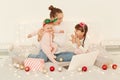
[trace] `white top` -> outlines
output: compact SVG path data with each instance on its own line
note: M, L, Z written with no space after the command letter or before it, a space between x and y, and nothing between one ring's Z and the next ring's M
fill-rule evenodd
M81 45L78 50L77 46L76 48L76 44L72 44L71 40L70 42L71 34L75 33L74 32L74 25L72 26L66 26L62 24L58 26L55 26L56 30L58 29L59 30L64 30L64 33L58 33L60 34L55 33L55 35L54 42L58 45L58 49L57 53L61 52L70 51L77 53L75 54L80 54L77 52L84 53L88 50L89 46L89 42L88 37L87 35L85 42L84 43L84 49Z
M74 50L75 55L76 54L87 53L88 51L89 45L87 44L89 44L87 40L87 39L86 37L84 44L84 48L82 45L78 47L77 44L73 44L73 46L75 47ZM83 40L80 40L81 43L83 43Z

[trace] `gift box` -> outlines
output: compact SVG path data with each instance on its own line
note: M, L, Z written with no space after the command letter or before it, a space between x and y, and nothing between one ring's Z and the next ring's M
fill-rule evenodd
M26 60L25 58L24 65L25 67L29 67L31 69L29 70L36 71L42 71L44 67L44 59L31 58L27 58Z

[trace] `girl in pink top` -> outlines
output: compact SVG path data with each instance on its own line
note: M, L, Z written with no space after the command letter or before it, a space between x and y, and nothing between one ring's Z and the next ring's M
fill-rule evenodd
M49 58L49 60L53 62L53 63L57 63L56 59L55 61L56 56L54 55L57 50L57 46L54 42L53 44L53 38L54 36L53 37L54 33L53 25L54 27L53 22L49 21L51 22L47 22L48 19L47 18L44 22L45 24L43 26L43 30L41 38L39 42L40 42L41 49L39 53L37 55L33 54L31 54L27 57L36 58L43 58L46 62ZM31 36L35 34L34 32L32 35L31 33ZM39 39L39 35L38 33L38 37ZM47 58L48 58L48 59L44 59Z

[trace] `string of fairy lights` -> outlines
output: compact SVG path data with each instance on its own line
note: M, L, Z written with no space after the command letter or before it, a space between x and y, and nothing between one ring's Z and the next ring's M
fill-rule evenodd
M54 80L54 76L52 75L56 75L57 77L57 75L61 77L61 80L65 80L69 78L71 78L75 76L75 74L78 75L84 75L86 73L91 73L95 72L100 73L103 75L105 75L109 72L106 71L111 71L111 75L118 75L120 74L120 70L119 65L115 64L111 65L111 67L105 67L108 66L104 64L102 67L99 67L95 66L91 67L83 66L82 68L80 67L77 69L73 71L70 71L70 72L66 70L62 67L60 66L61 67L56 67L52 65L48 67L46 66L45 70L44 68L42 72L38 71L31 71L30 69L26 70L25 68L20 68L20 65L18 68L17 66L15 67L16 66L12 64L14 63L11 63L10 57L9 59L5 60L5 63L1 63L0 66L0 68L6 68L5 72L6 71L11 73L11 75L12 75L18 80L25 78L26 80L26 78L30 80L32 79L30 78L34 79L38 79L39 77L44 80L44 79L48 79L49 78L50 80ZM66 74L67 75L62 75L62 73Z

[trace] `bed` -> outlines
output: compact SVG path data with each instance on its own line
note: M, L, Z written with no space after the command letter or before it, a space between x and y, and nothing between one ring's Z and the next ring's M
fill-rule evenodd
M118 65L118 68L115 70L111 68L109 68L106 70L101 70L103 69L94 65L91 68L90 66L86 72L84 72L82 71L77 69L73 71L69 71L63 67L61 71L60 69L59 71L59 67L61 67L50 62L45 63L47 72L32 71L26 72L25 70L21 70L14 67L12 63L12 59L10 59L14 56L24 56L25 58L31 53L37 53L39 50L37 46L38 46L38 44L35 38L37 37L35 37L33 38L28 40L26 37L26 34L39 27L38 23L34 23L28 24L30 23L23 23L25 24L20 24L20 26L18 26L18 35L16 43L12 44L10 48L9 47L9 52L10 52L9 56L3 60L0 61L0 70L1 80L34 80L32 79L37 80L119 80L120 70L120 65L119 61L114 61L114 63ZM55 71L52 72L49 70L50 66L54 66L55 67ZM69 25L66 26L72 26L75 24L70 24L73 22L67 22ZM106 53L107 58L108 57L113 55L108 55ZM97 48L99 47L93 46L93 48ZM72 28L69 29L71 29L70 33L72 33ZM97 43L96 45L98 45ZM104 49L103 47L102 49Z

